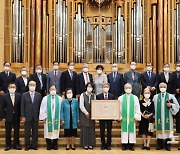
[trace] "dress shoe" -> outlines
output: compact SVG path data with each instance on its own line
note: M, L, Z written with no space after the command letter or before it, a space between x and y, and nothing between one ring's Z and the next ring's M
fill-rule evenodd
M157 145L156 150L160 150L164 148L160 146L158 146Z
M4 151L8 151L12 148L9 147L5 147Z
M108 145L107 150L111 150L111 146L109 146Z
M180 150L180 147L178 147L178 150Z
M129 150L134 151L135 151L135 148L133 147L129 147Z
M147 149L147 147L143 145L142 147L142 151L143 150Z
M171 151L171 148L169 147L164 148L168 151Z
M84 146L84 149L87 150L88 150L88 146Z
M47 147L47 150L51 150L51 147Z
M91 150L93 150L93 147L91 146L87 147Z
M54 150L58 150L58 146L54 146L53 148Z
M68 146L67 145L66 150L70 150L70 147Z
M122 151L126 151L128 149L126 148L128 147L122 146Z
M106 149L103 145L101 148L101 150L105 150Z
M149 152L150 148L150 147L146 147L146 148Z
M30 147L25 147L25 151L29 151L30 149Z
M36 147L31 147L32 150L38 150L38 148Z
M18 150L22 150L23 149L19 146L15 146L14 149Z

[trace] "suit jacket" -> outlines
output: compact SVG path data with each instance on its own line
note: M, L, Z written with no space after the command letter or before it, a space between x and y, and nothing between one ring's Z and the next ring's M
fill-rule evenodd
M158 86L158 82L157 75L155 73L151 72L151 77L150 79L147 73L148 72L145 72L141 74L141 82L143 90L148 86L154 87L157 88Z
M35 92L34 98L34 102L32 102L31 97L29 92L24 92L26 93L22 94L21 103L21 117L25 117L26 119L26 121L33 121L31 120L37 121L39 120L39 116L40 106L42 98L42 96L37 92Z
M27 78L27 83L26 87L23 79L21 75L20 77L16 78L15 82L17 87L17 90L16 91L21 94L28 91L28 82L29 78Z
M79 95L84 92L85 92L85 85L86 87L83 73L81 73L77 75L76 85L77 87L77 94L79 94ZM89 78L90 82L92 82L93 84L93 79L92 74L88 73Z
M180 72L179 74L179 78L177 78L177 71L173 72L173 82L174 80L173 89L173 93L176 94L176 98L179 97L180 97L180 94L178 94L176 93L176 89L180 89Z
M57 94L61 94L61 82L62 72L61 71L57 71L57 77L55 78L54 74L54 70L50 72L49 71L47 78L47 91L48 93L49 89L52 85L55 85L57 90Z
M69 74L68 70L62 73L61 81L61 84L62 92L66 92L64 91L68 88L72 88L73 90L74 97L75 97L77 93L76 90L77 88L76 87L77 73L73 71L73 76L72 80Z
M42 95L42 97L46 95L46 89L47 83L47 79L45 74L41 73L42 81L43 86L41 90L41 84L39 79L37 73L35 73L31 75L29 81L31 81L32 80L36 82L36 90L34 90Z
M104 100L105 98L104 97L104 93L102 93L98 95L96 97L97 100ZM108 100L114 100L114 96L112 94L108 93Z
M9 93L8 93L2 96L1 109L0 111L2 112L0 114L2 119L4 119L5 118L7 122L12 122L13 116L18 120L20 119L21 111L20 113L21 105L21 95L19 93L15 93L14 107L13 104Z
M158 77L158 84L162 83L163 82L167 84L167 91L168 92L171 94L173 94L174 93L173 88L174 83L173 78L173 74L171 73L169 73L169 77L168 84L166 81L164 74L164 72L163 72L159 74Z
M139 97L141 92L140 86L141 76L139 72L135 71L134 74L134 80L133 80L131 71L129 71L124 74L124 79L125 83L130 83L132 86L132 93L137 96Z
M7 77L5 72L1 72L0 75L0 91L4 91L6 94L8 91L8 87L9 83L14 82L15 82L16 78L16 75L14 73L10 72L9 71L9 76Z
M108 81L109 85L110 83L110 88L109 92L115 96L116 97L117 97L123 94L124 90L124 81L123 76L122 74L117 72L115 80L114 81L113 74L114 73L111 73L107 75Z

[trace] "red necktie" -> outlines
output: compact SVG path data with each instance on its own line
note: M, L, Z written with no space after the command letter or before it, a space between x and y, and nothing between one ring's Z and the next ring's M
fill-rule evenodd
M54 77L56 78L57 76L57 72L55 71Z
M86 80L87 84L89 81L88 77L88 73L86 73Z

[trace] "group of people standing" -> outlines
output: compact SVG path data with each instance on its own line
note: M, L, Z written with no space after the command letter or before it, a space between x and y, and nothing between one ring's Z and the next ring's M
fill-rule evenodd
M4 71L0 73L0 119L5 122L6 134L6 144L5 151L12 149L11 140L11 136L12 126L14 129L14 149L20 150L22 149L19 142L19 135L20 119L24 123L25 137L25 150L27 151L31 149L38 150L38 128L39 120L44 121L44 135L47 145L47 150L58 150L58 141L61 124L64 129L64 137L66 137L66 150L70 149L75 150L75 138L77 135L77 130L80 126L80 143L86 150L91 149L96 145L95 121L91 119L91 100L119 100L120 104L120 116L119 120L121 127L121 136L122 150L130 150L134 151L134 145L136 142L136 125L139 120L139 134L141 134L143 139L143 144L142 149L150 150L150 140L156 128L157 145L156 150L164 149L171 151L169 142L173 134L173 119L176 118L176 132L180 134L180 115L179 111L180 95L180 63L176 63L176 71L170 74L170 65L165 62L163 72L157 75L153 71L152 63L147 63L145 72L141 74L137 71L135 62L130 62L130 70L123 75L119 73L117 64L112 64L112 72L107 75L103 72L105 68L101 65L96 65L97 74L93 77L89 72L89 68L88 64L83 64L82 73L78 74L74 71L74 64L72 61L68 63L68 69L62 73L59 69L59 63L55 61L53 64L53 70L47 74L43 74L41 65L36 65L35 72L28 77L27 69L24 67L20 68L21 76L17 78L15 74L10 71L11 64L7 62L4 63ZM114 120L99 120L101 143L101 150L111 150L112 124ZM105 139L105 130L107 126L107 142ZM30 143L30 136L32 130L32 140ZM165 144L162 143L165 138Z

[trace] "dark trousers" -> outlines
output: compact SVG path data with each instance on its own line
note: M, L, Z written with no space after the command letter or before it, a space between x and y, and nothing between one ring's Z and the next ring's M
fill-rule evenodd
M38 121L31 120L33 121L26 121L25 124L25 146L29 148L31 147L36 148L37 148L38 136ZM30 145L30 141L31 129L32 131L32 142Z
M11 147L11 138L12 126L14 129L14 147L17 146L19 146L19 134L20 120L19 118L16 118L13 116L12 122L7 122L5 123L6 133L6 147Z
M59 139L52 139L54 140L48 139L46 138L47 149L48 148L54 148L58 146L57 144L58 140Z
M157 147L160 147L162 149L165 145L165 148L167 148L171 147L171 144L167 144L168 140L169 141L171 140L169 138L165 140L165 144L163 144L163 139L157 139Z
M111 136L112 132L112 120L100 120L100 131L101 141L102 147L106 147L107 145L107 147L111 146L111 140L112 134ZM105 138L105 130L107 124L107 143L106 145Z

